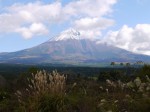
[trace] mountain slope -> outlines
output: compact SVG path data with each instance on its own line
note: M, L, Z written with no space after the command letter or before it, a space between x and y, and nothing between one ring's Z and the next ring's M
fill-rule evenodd
M58 36L54 38L53 38L46 42L42 44L32 48L16 52L10 53L6 53L0 54L0 63L36 63L34 64L41 63L67 63L71 64L76 63L95 63L106 62L117 61L122 62L126 61L133 62L141 60L146 62L150 62L150 56L141 55L132 53L122 49L112 46L102 43L101 44L97 44L97 41L87 39L83 38L80 37L80 33L75 30L71 29L64 32L63 32Z

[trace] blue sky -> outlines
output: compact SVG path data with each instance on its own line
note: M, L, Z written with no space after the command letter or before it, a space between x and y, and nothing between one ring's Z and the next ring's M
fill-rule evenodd
M150 23L150 13L147 12L150 10L149 4L150 6L150 1L148 0L119 0L117 4L115 5L114 10L115 10L113 14L113 16L116 21L116 22L119 26L119 29L122 25L126 24L133 27L138 24L145 24Z
M102 42L106 42L113 45L127 50L133 52L143 54L150 55L150 15L149 10L150 0L23 0L25 1L17 0L0 0L0 52L12 52L32 47L44 42L48 40L52 37L69 28L74 28L79 31L84 38L99 38Z

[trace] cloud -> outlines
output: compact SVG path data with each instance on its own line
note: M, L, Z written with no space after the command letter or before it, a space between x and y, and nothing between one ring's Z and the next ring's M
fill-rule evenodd
M68 9L70 9L71 14L75 14L73 13L77 14L78 13L85 16L94 17L99 17L105 15L106 15L111 12L112 12L112 10L111 6L115 4L117 1L118 0L93 0L95 1L91 0L77 0L72 2L71 2L68 4L67 4L65 8Z
M51 4L44 4L40 2L34 2L36 3L20 4L15 4L10 7L7 8L7 9L11 14L16 13L20 16L27 22L47 22L49 23L58 21L58 20L61 16L61 3L59 2L55 2Z
M59 20L60 12L61 8L61 4L57 2L56 2L52 4L43 4L40 2L35 2L37 3L19 4L15 4L5 9L7 11L4 13L0 14L0 33L8 33L15 32L20 33L25 39L30 38L34 36L42 35L43 34L47 34L49 29L47 24L52 24L50 23L58 22Z
M78 29L81 33L82 36L85 37L89 38L94 37L100 36L101 34L101 30L105 29L114 24L114 21L110 19L102 18L83 18L79 20L77 20L75 21L75 25L74 25L76 29Z
M150 55L150 24L138 24L133 28L126 25L123 26L120 30L116 31L112 31L108 33L106 37L105 37L103 41L109 43L107 44L111 44L120 48L127 49L125 50L131 51L135 53Z
M68 28L73 27L82 32L83 32L84 35L86 31L89 37L90 36L91 38L96 36L100 36L102 30L107 28L112 25L113 25L114 21L105 17L112 13L112 6L118 1L116 0L77 0L75 1L71 1L65 4L62 4L61 1L57 1L50 3L47 4L41 1L28 3L24 4L18 3L16 3L11 6L6 7L4 8L5 10L1 13L0 14L0 33L12 33L14 32L19 33L25 38L31 38L35 36L46 34L45 32L49 31L50 26L52 27L53 25L58 24L64 23L68 24ZM35 32L31 31L31 27L35 24L40 24L44 30L38 30Z
M32 25L28 27L24 27L17 29L16 28L16 32L21 33L24 38L28 39L32 37L34 35L43 35L48 33L48 31L45 26L41 23L32 23L34 24L30 24Z
M66 11L64 12L70 15L73 14L74 18L75 16L76 18L73 22L73 26L80 32L82 37L87 38L94 38L102 35L101 32L103 30L113 25L115 21L102 16L109 15L112 11L112 6L118 1L116 0L94 0L96 1L90 0L79 0L77 1L72 2L65 6L64 10Z

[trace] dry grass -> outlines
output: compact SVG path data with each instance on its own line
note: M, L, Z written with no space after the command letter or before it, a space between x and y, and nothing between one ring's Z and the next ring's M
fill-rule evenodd
M61 75L56 71L51 72L53 73L46 73L46 71L42 70L44 71L40 71L35 74L36 75L32 74L32 78L33 77L30 81L29 79L30 83L29 85L30 91L31 89L33 93L34 91L34 94L39 94L47 92L53 94L60 94L65 93L66 79L68 77L63 76L65 75Z
M43 71L38 71L36 74L32 74L32 78L30 79L28 79L29 85L28 83L28 87L22 90L17 90L15 94L17 95L18 99L18 100L20 103L24 103L27 98L30 97L34 96L35 97L42 96L42 94L48 94L59 95L63 95L65 94L66 86L66 79L67 77L63 75L60 75L56 70L51 73L47 73L44 69Z

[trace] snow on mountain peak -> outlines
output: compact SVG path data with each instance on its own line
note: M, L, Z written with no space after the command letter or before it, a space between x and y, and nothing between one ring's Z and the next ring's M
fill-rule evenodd
M76 30L72 28L71 28L69 29L68 29L60 33L61 34L51 39L50 41L59 41L63 40L72 39L80 40L81 39L80 34L81 33Z

